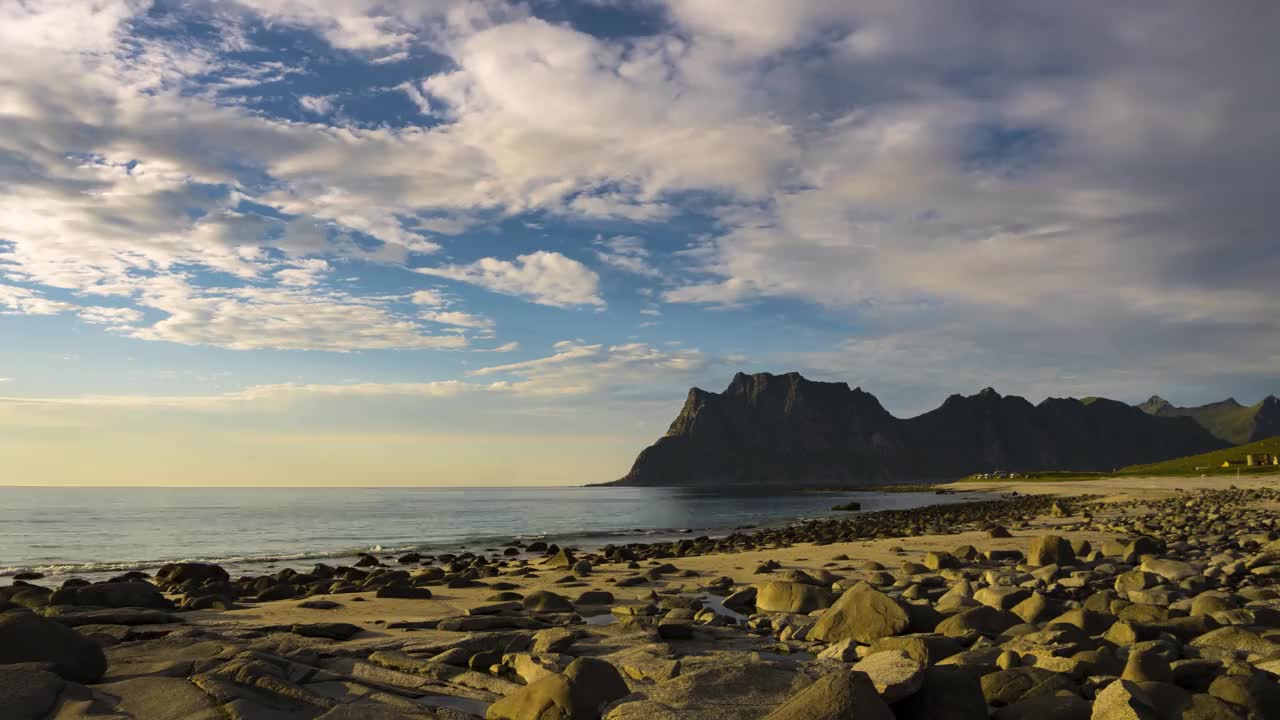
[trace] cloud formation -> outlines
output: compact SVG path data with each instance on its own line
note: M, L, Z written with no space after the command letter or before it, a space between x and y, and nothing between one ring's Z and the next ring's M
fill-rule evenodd
M554 18L539 4L486 0L246 0L161 6L133 0L41 1L0 5L0 315L75 316L117 337L248 350L445 350L519 347L496 333L521 326L492 311L483 290L558 309L591 308L606 316L639 292L668 328L724 323L728 307L748 318L732 328L744 337L791 302L812 310L793 313L820 335L812 366L887 376L928 356L943 384L997 375L1029 389L1091 377L1122 391L1128 368L1148 368L1149 381L1200 389L1274 381L1280 338L1274 302L1280 247L1276 237L1280 95L1272 78L1280 13L1274 2L1247 0L1211 13L1195 0L1142 0L1119 7L1031 0L992 12L987 2L910 0L672 0L605 3L617 27L580 22L570 2ZM601 324L557 361L507 367L515 382L541 382L517 373L572 365L584 352L634 370L697 360L655 356ZM762 363L800 357L788 348L756 346L750 358ZM550 325L543 340L570 334Z
M419 273L477 285L494 292L526 298L535 303L554 307L589 306L603 306L606 302L599 296L599 276L581 263L557 252L538 251L533 253L517 256L513 261L485 258L463 265L416 268Z

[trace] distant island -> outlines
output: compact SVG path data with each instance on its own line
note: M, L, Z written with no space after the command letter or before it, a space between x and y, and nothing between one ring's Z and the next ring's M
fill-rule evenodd
M666 434L640 453L628 474L609 485L647 486L841 488L879 484L954 479L973 473L1007 470L1029 472L1052 470L1103 471L1217 450L1237 444L1214 434L1190 412L1169 412L1102 398L1049 398L1036 405L1018 396L1002 396L990 387L972 396L952 395L939 408L907 420L892 416L872 394L840 382L816 382L793 372L781 375L737 373L722 394L693 388Z

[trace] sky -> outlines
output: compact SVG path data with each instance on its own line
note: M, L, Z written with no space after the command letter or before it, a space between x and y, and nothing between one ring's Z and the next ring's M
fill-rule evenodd
M606 481L624 475L636 453L666 430L690 386L721 390L736 371L792 371L865 388L903 418L987 386L1031 398L1101 395L1136 403L1155 393L1183 405L1280 393L1280 88L1280 4L1270 1L1136 0L1132 2L844 0L21 0L0 5L0 484L251 485L549 485Z

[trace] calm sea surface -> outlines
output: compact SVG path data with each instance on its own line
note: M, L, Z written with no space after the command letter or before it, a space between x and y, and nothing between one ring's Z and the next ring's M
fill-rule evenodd
M858 499L866 512L976 499L981 494L882 493L714 494L671 488L54 488L0 487L0 577L31 568L56 578L73 574L90 578L127 569L150 569L166 561L206 559L246 572L267 567L308 566L323 557L338 561L364 551L400 552L409 550L480 549L500 546L514 539L542 539L582 547L671 538L689 532L718 535L742 526L769 526L834 514L829 507L847 499Z

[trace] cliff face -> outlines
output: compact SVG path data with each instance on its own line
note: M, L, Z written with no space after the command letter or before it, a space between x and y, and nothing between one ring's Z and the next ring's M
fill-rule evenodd
M997 470L1102 470L1216 449L1225 445L1189 419L1160 417L1112 400L1049 399L1035 406L1020 397L1004 397L989 388L973 396L951 396L937 409L913 419L897 419L885 410L873 395L841 383L813 382L796 374L737 374L722 394L694 388L665 436L640 453L629 473L617 485L684 485L725 487L769 484L802 487L832 487L957 477L970 473Z
M1189 417L1218 438L1234 445L1245 444L1280 435L1280 399L1270 395L1259 403L1249 406L1242 405L1233 398L1218 402L1194 407L1177 407L1157 395L1136 407L1149 414L1162 417Z

